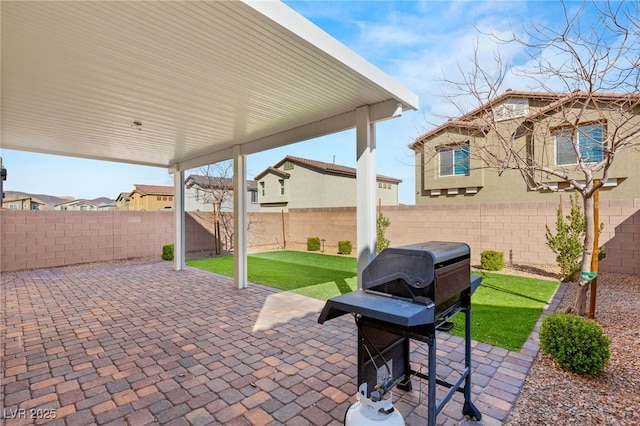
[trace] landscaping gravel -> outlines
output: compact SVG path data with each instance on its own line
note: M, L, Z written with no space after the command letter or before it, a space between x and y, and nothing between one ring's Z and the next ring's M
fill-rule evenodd
M562 369L556 365L551 357L540 352L535 359L513 410L504 425L640 425L640 276L603 273L598 278L597 306L595 318L611 341L610 349L611 358L604 370L594 376L579 375ZM562 284L569 286L557 310L562 311L574 304L576 284Z

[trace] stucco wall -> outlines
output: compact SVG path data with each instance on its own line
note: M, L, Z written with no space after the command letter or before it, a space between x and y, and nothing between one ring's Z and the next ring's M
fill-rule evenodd
M260 211L275 211L304 208L308 207L315 208L355 206L357 198L357 183L354 176L345 176L319 172L303 165L295 164L293 168L285 170L283 165L280 170L289 174L287 179L273 173L268 173L258 181L265 183L265 196L260 191L260 184L258 184L259 196L259 202L264 203ZM377 195L376 204L389 205L398 205L398 184L378 181L376 185ZM285 194L280 194L280 179L284 179L285 185ZM268 205L270 203L277 204L272 207ZM390 186L390 188L384 188L380 186Z
M416 193L415 204L420 205L463 205L502 202L521 202L556 201L559 194L549 191L529 191L519 170L505 170L502 174L493 168L487 168L486 163L480 159L480 152L477 147L487 144L495 146L495 152L502 152L496 137L489 133L488 139L481 135L459 133L458 128L439 133L430 138L424 148L418 148L415 155L416 173ZM616 187L603 187L600 192L600 200L626 200L640 197L638 182L640 178L640 169L637 164L640 159L640 152L636 141L633 146L621 151L617 154L608 174L608 179ZM533 135L534 145L534 156L539 163L555 169L555 129L572 121L561 114L542 121L536 128ZM468 142L470 146L470 170L468 176L440 176L437 147ZM616 132L615 123L621 118L602 110L593 110L582 117L580 121L587 123L606 119L605 133L612 134ZM509 140L524 119L502 121L498 127L503 140ZM616 130L621 135L633 134L640 124L640 114ZM568 185L562 179L550 175L536 178L547 182L554 182L561 188ZM515 139L514 144L520 147L522 154L526 153L527 134L523 134ZM572 178L585 181L584 173L577 171L571 171L572 167L564 166L566 170ZM467 193L465 188L478 188L476 193ZM594 173L594 178L602 178L602 172ZM448 190L452 190L452 194L448 195ZM532 112L538 108L531 108Z

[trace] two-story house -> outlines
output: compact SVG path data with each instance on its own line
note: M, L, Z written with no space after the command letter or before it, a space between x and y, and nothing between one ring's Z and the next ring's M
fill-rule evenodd
M201 211L212 212L215 204L217 212L229 212L233 211L233 180L229 178L200 175L189 175L185 180L185 211ZM248 180L245 196L245 201L248 212L255 212L260 211L260 207L258 203L257 189L257 185L256 181Z
M270 209L285 210L293 208L352 207L356 205L356 169L351 167L291 156L287 156L274 165L256 176L258 200L263 212ZM393 177L377 175L377 198L380 205L398 205L398 186L401 180Z
M450 205L455 204L557 200L556 192L570 188L570 180L584 181L585 176L579 167L579 159L588 166L602 161L615 144L637 133L640 128L640 116L639 95L614 94L554 93L508 91L460 118L450 120L418 137L409 147L415 152L416 170L416 205ZM609 170L600 196L604 199L627 199L640 198L640 139L628 141L632 146L618 154ZM564 179L550 172L566 173ZM604 178L601 171L593 176L597 179Z
M135 188L129 195L129 210L140 211L147 211L170 210L174 208L174 188L171 186L145 185L141 184L134 184Z

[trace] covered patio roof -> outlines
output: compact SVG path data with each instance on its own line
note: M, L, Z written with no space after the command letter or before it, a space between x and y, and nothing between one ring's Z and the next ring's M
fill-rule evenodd
M358 241L356 245L360 271L375 255L375 123L419 107L416 95L279 1L61 2L8 1L1 4L2 31L2 147L10 149L165 167L174 174L176 216L175 269L184 268L184 170L234 158L234 188L246 188L246 155L356 127ZM234 190L234 212L235 281L238 288L246 287L246 205Z
M402 110L418 108L418 97L281 2L248 1L142 2L34 2L2 1L2 147L10 149L148 165L184 170L233 157L231 147L239 145L244 155L355 127L355 109L364 105L371 106L371 122L401 114Z

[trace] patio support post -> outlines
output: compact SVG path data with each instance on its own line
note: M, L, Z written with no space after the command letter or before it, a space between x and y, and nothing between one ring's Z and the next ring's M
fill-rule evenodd
M246 179L246 156L241 153L240 145L236 145L233 149L234 170L233 177L233 198L234 246L234 286L239 289L247 287L247 235L248 229L247 225L246 202L245 196L247 184Z
M356 119L357 183L357 263L357 283L358 289L362 289L362 271L373 259L375 255L376 241L375 215L376 209L376 150L375 123L370 122L370 115L369 106L364 106L356 109Z
M184 171L180 170L173 171L174 183L174 208L175 230L174 257L174 270L181 270L185 268L185 223L184 219L185 211L184 184Z

